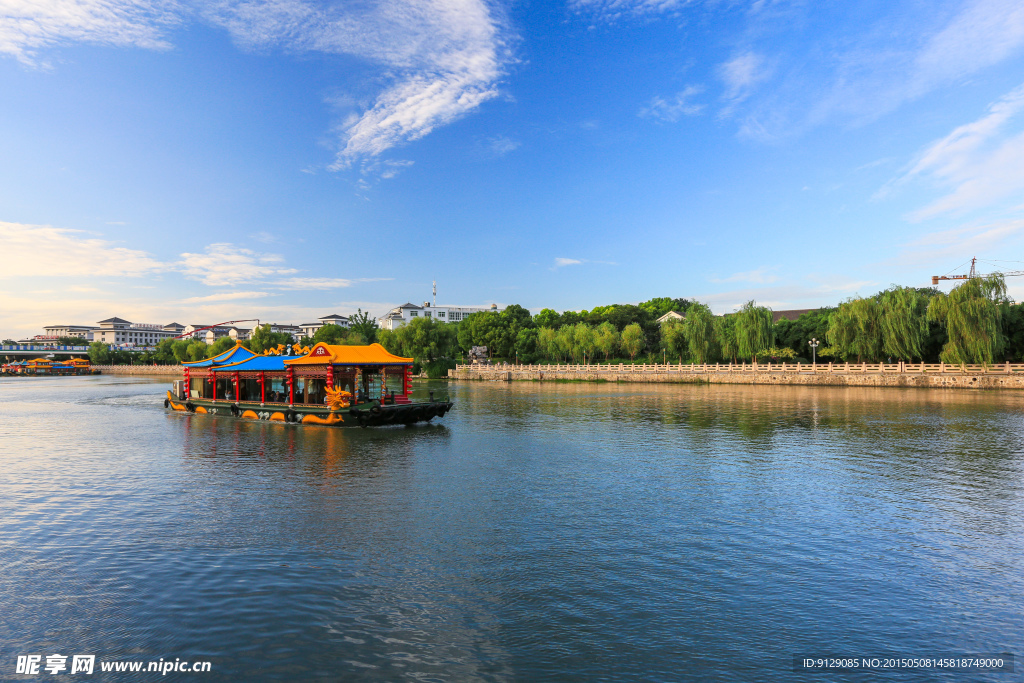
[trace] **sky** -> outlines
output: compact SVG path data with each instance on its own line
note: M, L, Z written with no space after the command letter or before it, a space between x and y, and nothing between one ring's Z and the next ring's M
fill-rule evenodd
M974 256L983 272L1024 269L1024 5L1019 0L810 2L805 0L570 0L491 2L484 0L0 0L0 335L21 339L54 324L90 324L115 315L135 322L195 324L259 317L262 322L303 323L331 313L384 315L394 305L427 301L436 279L438 305L519 304L531 309L579 310L664 296L697 299L723 314L751 299L777 310L818 307L898 285L928 286L932 275L961 272ZM1007 279L1013 297L1024 300L1024 276Z

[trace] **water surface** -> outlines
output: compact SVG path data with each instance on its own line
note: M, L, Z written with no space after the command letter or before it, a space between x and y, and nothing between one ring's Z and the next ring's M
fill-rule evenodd
M0 380L0 680L12 679L17 654L92 653L105 660L209 659L214 670L204 675L168 674L176 680L563 680L866 680L863 674L825 676L791 672L793 654L841 654L1024 653L1024 393L879 388L503 383L419 384L453 398L457 407L436 425L370 430L303 427L164 412L165 379L86 377ZM891 680L965 680L964 674L930 672L926 675L884 674ZM1020 663L1016 673L971 674L970 680L1024 680ZM155 680L155 674L95 674L97 680Z

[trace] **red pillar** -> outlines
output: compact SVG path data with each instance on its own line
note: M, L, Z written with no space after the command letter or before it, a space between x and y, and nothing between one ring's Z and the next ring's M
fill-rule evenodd
M261 397L261 404L265 402L265 394L266 396L265 387L265 371L260 373Z
M239 391L240 387L240 377L238 371L233 374L233 382L235 390L234 393L234 399L237 403L240 399L240 395Z
M294 404L294 385L295 381L294 374L294 369L290 366L287 371L287 379L289 398L289 405Z
M212 387L212 400L217 400L216 393L216 376L214 372L210 371L208 375L210 379Z

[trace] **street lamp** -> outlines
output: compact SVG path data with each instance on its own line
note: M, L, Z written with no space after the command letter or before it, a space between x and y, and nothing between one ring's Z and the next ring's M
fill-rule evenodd
M812 338L808 343L812 350L812 364L816 364L816 349L820 343L816 338Z

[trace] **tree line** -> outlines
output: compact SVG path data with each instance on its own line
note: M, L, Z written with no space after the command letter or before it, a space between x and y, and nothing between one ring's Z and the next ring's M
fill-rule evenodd
M698 363L760 361L810 362L812 355L808 340L818 339L817 356L824 361L873 362L902 360L908 362L987 363L1024 360L1024 307L1011 304L1002 276L969 279L946 294L935 289L893 286L872 296L852 298L836 306L808 311L795 320L773 320L772 310L751 300L734 313L716 317L707 305L690 299L661 297L638 304L617 304L561 313L545 308L535 315L515 303L503 310L473 313L458 323L445 323L422 316L395 330L380 330L373 319L360 310L349 329L326 324L312 337L298 340L305 347L320 342L332 344L366 344L379 341L389 352L413 359L432 376L443 376L475 346L487 347L490 358L515 363L576 363L663 362ZM154 350L138 354L108 349L104 344L92 344L89 355L94 363L178 363L212 357L234 346L234 339L224 338L211 345L195 340L162 340ZM243 345L256 353L295 341L287 334L273 332L264 324ZM657 320L671 311L680 315L661 324Z

